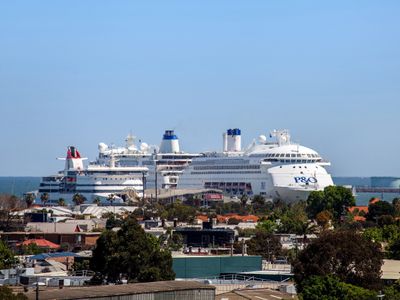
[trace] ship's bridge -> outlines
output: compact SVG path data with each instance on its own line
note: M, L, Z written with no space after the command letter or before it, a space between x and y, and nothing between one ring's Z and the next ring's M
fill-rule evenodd
M265 157L267 161L274 161L295 162L321 162L322 160L321 156L315 151L309 148L299 145L293 144L288 145L284 145L275 147L261 147L264 145L261 145L249 153L249 157Z

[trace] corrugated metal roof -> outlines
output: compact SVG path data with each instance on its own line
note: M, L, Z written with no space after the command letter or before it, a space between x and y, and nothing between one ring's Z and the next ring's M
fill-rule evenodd
M164 281L160 282L142 283L120 285L108 285L98 286L76 287L66 287L62 289L56 289L40 291L40 300L59 300L82 299L86 299L102 297L130 295L150 293L155 293L173 291L178 291L198 289L207 290L215 290L214 286L207 285L192 281ZM35 295L34 291L27 292L28 299L35 299Z

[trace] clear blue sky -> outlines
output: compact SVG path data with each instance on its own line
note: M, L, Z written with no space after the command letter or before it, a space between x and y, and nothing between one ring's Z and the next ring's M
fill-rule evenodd
M129 130L150 144L158 144L165 129L176 129L185 151L216 150L221 148L221 134L228 127L242 128L245 144L260 134L275 128L290 128L294 140L315 149L332 162L331 173L343 176L400 175L400 1L141 1L0 1L0 175L46 175L62 168L64 164L54 159L65 154L66 145L76 145L86 157L95 159L98 142L121 144Z

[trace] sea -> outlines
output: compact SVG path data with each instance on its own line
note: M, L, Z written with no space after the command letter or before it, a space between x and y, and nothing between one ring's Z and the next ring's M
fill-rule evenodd
M41 179L41 177L0 177L0 194L11 194L20 197L25 193L38 190ZM368 205L368 201L372 198L376 197L386 201L392 201L395 197L400 197L400 193L380 193L356 193L356 201L357 205ZM371 182L371 177L333 177L334 183L338 185L359 186L366 187L370 186Z

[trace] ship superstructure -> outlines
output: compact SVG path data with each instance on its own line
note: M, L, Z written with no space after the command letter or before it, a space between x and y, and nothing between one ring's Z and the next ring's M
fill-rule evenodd
M83 164L84 159L73 145L68 148L66 158L61 159L66 161L64 170L55 175L43 177L38 191L39 195L47 194L49 203L55 202L61 198L68 202L71 201L75 194L79 194L91 202L97 197L101 199L108 198L112 195L118 199L123 199L127 197L142 197L143 193L143 184L148 172L148 168L140 166L125 167L117 166L116 163L117 159L112 156L107 165L94 164L90 164L85 168Z
M232 196L251 195L262 195L268 198L281 199L289 202L307 198L310 192L316 190L321 190L333 183L331 176L324 168L331 164L326 161L314 150L291 142L289 130L275 130L270 134L270 138L275 138L275 141L268 141L267 137L262 135L245 150L241 150L241 129L229 129L223 135L223 152L204 153L204 155L193 160L191 164L187 167L179 179L178 188L210 188L223 190L225 194Z
M200 156L200 154L188 153L181 151L178 137L173 130L166 130L163 135L161 143L159 147L155 146L151 146L143 142L137 147L135 143L135 137L131 134L127 135L125 147L110 147L104 143L99 143L99 154L95 164L100 165L107 165L112 157L116 158L118 166L123 167L141 166L149 169L146 181L146 188L154 189L157 184L157 188L167 189L176 187L180 176L185 168L191 163L192 159Z

